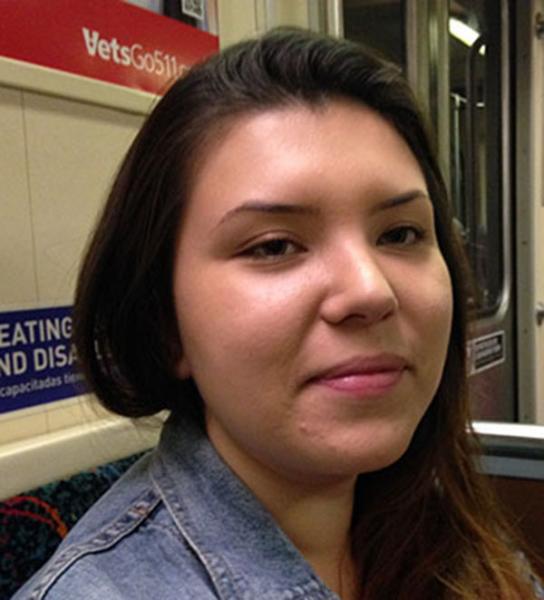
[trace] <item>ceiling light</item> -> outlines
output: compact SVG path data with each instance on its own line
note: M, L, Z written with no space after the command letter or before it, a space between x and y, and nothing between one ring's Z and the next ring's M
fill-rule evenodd
M452 36L470 48L477 41L481 34L477 31L460 20L454 17L449 17L449 31ZM484 45L480 50L480 55L485 53Z

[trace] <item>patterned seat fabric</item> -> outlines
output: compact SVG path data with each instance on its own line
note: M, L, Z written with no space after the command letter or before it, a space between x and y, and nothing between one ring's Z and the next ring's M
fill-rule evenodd
M88 509L121 475L142 454L138 454L75 475L67 479L54 482L25 493L0 502L0 599L7 599L47 561L68 531Z

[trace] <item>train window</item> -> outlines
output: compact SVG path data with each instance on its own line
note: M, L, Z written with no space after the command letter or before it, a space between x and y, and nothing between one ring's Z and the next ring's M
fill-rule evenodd
M501 166L502 162L501 67L501 33L500 12L496 0L451 0L449 4L450 108L450 186L457 224L462 234L473 271L476 291L473 303L480 316L494 312L501 301L504 279ZM391 60L406 68L406 18L407 2L388 0L343 0L344 34L346 38L374 47ZM436 17L422 26L431 29L431 21L436 24ZM429 97L429 106L434 106L438 99Z
M379 51L390 60L404 66L406 61L405 52L405 32L404 1L362 0L344 0L343 4L344 18L344 36L348 39L373 47Z
M461 231L472 268L477 289L474 304L480 316L494 312L500 303L503 284L502 204L501 169L502 158L501 153L501 43L500 13L495 2L487 0L455 0L450 3L449 24L450 38L450 92L451 192L458 225Z

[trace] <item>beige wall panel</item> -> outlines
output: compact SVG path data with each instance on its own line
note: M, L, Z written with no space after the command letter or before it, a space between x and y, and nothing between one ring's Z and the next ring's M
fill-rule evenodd
M272 26L277 25L289 25L303 27L309 27L308 0L276 0L268 3L269 21Z
M27 136L30 194L31 198L38 293L40 305L70 303L81 253L87 241L89 234L121 159L141 124L143 117L107 108L26 92L24 96L24 108Z
M45 404L0 414L0 444L10 443L32 438L38 435L47 434L71 427L89 424L100 419L104 419L111 414L101 407L92 395L82 395Z
M310 27L310 17L308 7L308 0L218 0L218 26L220 47L224 48L241 40L252 37L276 26L289 25L306 28ZM317 3L318 0L310 0Z
M24 439L29 439L47 433L48 427L46 414L42 407L32 407L26 409L0 414L0 453L3 445L18 441Z
M98 420L112 418L112 413L102 406L92 394L85 394L80 396L52 403L44 406L44 410L46 418L46 432L50 433L78 425L82 425L89 424Z
M152 447L157 443L160 431L159 420L152 424L137 424L131 420L112 416L108 418L42 435L20 442L0 445L0 500L29 490L37 486L69 476L82 470L106 463Z
M256 9L256 4L254 0L218 0L218 27L220 47L224 48L243 39L254 36L257 32L257 27L258 17Z
M33 304L37 297L36 281L34 269L31 229L31 217L26 172L26 163L24 141L24 127L22 109L22 93L16 90L0 87L0 272L0 310L16 309Z

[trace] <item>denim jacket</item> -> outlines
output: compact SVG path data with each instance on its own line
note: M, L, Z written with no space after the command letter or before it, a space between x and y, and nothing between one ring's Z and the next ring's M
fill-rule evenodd
M309 565L276 524L268 512L219 457L203 432L194 424L171 417L164 427L158 448L141 459L96 503L69 534L50 561L14 596L12 600L139 600L155 598L162 600L340 600L318 578ZM519 568L533 580L535 598L544 598L544 590L528 568L528 564L522 556Z
M338 600L338 596L325 586L261 504L219 457L203 432L196 425L171 417L164 427L157 449L139 460L90 510L76 525L47 564L14 595L14 600L116 600L120 599L203 600L212 599L233 600Z

